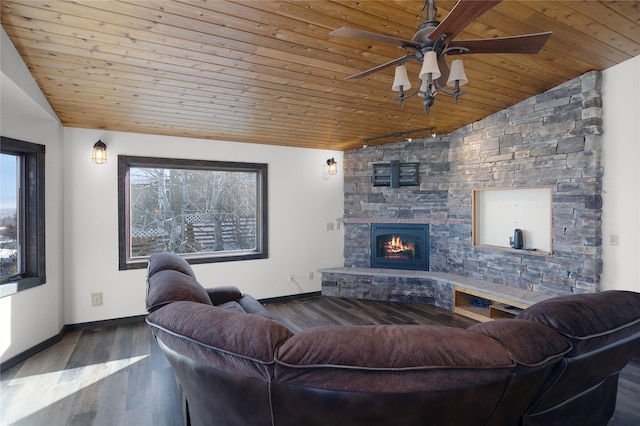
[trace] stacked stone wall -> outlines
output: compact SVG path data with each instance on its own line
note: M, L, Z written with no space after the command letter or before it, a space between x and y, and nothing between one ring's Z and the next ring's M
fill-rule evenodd
M553 295L597 291L602 267L602 244L601 225L602 197L601 139L602 129L601 76L600 72L590 72L553 89L449 134L355 150L345 153L345 266L370 267L369 221L381 220L431 223L430 269ZM552 231L553 255L548 257L471 247L473 189L531 187L552 186ZM420 186L393 188L372 186L373 164L392 161L419 162Z

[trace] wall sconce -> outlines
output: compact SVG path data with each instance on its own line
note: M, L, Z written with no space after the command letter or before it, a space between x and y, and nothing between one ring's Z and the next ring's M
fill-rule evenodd
M337 163L334 158L331 158L327 160L328 170L329 175L336 175L338 170L337 169Z
M106 151L107 145L100 140L99 140L94 144L93 148L92 161L96 164L103 164L107 162L107 153Z

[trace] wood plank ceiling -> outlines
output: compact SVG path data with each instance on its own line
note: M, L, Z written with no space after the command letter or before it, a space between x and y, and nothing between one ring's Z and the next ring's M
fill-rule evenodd
M328 36L333 29L349 26L381 34L410 39L420 21L421 0L372 1L329 1L107 0L1 0L2 24L64 126L325 149L345 150L363 146L363 139L434 126L437 133L448 133L592 70L603 70L640 54L640 1L503 1L465 28L455 40L509 36L553 30L553 35L538 55L481 54L464 56L469 83L457 106L452 98L441 94L427 116L418 97L407 100L402 108L392 98L393 67L360 80L346 81L342 78L402 56L404 51L380 43ZM436 1L440 21L451 10L455 1ZM416 62L407 66L415 82L420 66ZM386 138L370 144L393 142L399 138Z

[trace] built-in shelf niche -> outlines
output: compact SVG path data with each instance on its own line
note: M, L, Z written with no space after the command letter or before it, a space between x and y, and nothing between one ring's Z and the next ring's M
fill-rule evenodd
M510 319L514 318L523 310L527 308L531 304L516 301L501 296L493 295L480 291L463 288L458 286L454 286L454 312L472 319L483 322L498 319Z
M522 252L533 255L549 256L553 253L552 236L552 187L527 187L522 188L478 189L473 191L472 199L473 207L473 215L472 222L473 236L472 240L473 246L505 251ZM524 249L514 249L509 238L513 238L515 229L522 229L524 238Z

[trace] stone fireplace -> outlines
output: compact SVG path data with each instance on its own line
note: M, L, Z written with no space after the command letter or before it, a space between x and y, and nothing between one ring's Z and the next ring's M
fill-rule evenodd
M429 224L385 224L371 224L371 268L414 270L429 270Z
M547 295L593 292L598 290L602 268L602 170L600 162L602 125L601 75L598 71L589 73L449 134L352 150L345 153L344 208L344 268L371 268L375 246L370 243L372 229L378 224L428 224L428 269L430 274L446 273ZM514 188L546 185L552 188L552 255L536 256L524 251L494 250L472 246L472 191L481 188ZM419 186L401 186L397 188L374 186L372 181L373 165L392 161L418 163ZM391 296L375 296L399 298L398 294L413 295L426 292L408 278L384 277L397 291ZM360 294L377 291L375 285L369 290L352 290ZM363 282L360 278L353 282L354 289Z

